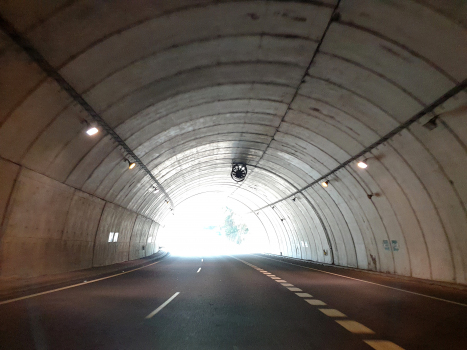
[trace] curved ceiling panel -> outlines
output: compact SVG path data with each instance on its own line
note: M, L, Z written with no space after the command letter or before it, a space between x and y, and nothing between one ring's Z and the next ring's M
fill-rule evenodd
M1 212L4 232L0 237L13 247L30 234L18 231L9 216L20 215L27 187L34 199L34 183L45 183L59 191L78 191L110 208L137 213L139 223L149 219L160 224L180 203L199 194L217 192L245 204L249 214L261 220L269 238L269 251L299 258L423 278L462 283L467 282L467 180L467 95L465 91L467 71L466 7L457 1L373 1L369 0L287 1L160 1L156 4L143 0L136 5L127 1L99 2L90 1L52 2L33 6L21 1L0 4L3 30L0 34L0 145L2 192ZM249 170L245 181L237 184L229 177L232 163L245 162ZM83 132L87 123L94 123L93 112L102 119L99 133L91 138ZM357 168L355 160L367 158L368 167L364 170ZM138 162L137 169L129 170L124 158ZM330 180L327 188L320 187L319 180ZM142 163L157 181L150 178ZM136 215L125 214L132 221Z

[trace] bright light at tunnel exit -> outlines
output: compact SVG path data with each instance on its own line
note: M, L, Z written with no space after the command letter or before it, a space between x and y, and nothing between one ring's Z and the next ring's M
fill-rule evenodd
M168 215L161 228L157 240L162 249L169 251L172 255L181 256L208 256L242 254L268 251L269 242L263 227L257 217L244 206L233 200L229 200L219 195L210 194L193 197L178 205L176 209L176 215ZM241 244L237 244L228 239L224 229L225 221L227 214L226 207L230 208L235 214L235 218L240 222L246 224L248 231Z

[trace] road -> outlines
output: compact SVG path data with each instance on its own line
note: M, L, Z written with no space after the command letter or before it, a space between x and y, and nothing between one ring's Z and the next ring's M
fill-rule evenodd
M98 281L15 301L0 303L0 349L126 349L227 349L232 350L255 349L377 349L381 350L412 349L467 349L467 292L389 279L376 275L310 264L305 267L296 266L301 262L280 261L276 258L254 255L236 256L183 258L171 256L149 266Z

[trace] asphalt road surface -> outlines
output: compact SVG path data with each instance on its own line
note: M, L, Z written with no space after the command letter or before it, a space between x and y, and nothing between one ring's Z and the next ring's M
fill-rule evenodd
M332 349L338 350L367 349L389 350L404 349L467 349L467 294L463 291L388 279L379 276L335 268L309 264L304 267L297 266L301 262L285 261L267 256L246 255L236 256L183 258L170 256L149 266L98 281L19 300L0 303L0 350L19 349L112 349L227 349L232 350L255 349Z

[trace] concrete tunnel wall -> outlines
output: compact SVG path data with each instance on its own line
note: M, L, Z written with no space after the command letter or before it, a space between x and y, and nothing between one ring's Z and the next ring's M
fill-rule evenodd
M264 250L310 260L422 278L466 284L467 276L467 96L464 90L368 154L368 169L360 170L354 162L331 176L329 188L315 186L302 190L294 200L286 198L367 147L467 78L467 5L458 1L416 0L375 1L371 0L275 1L161 1L156 4L142 0L137 5L123 0L105 3L91 1L1 2L0 15L35 47L58 73L97 111L152 172L176 205L198 193L217 191L246 204L265 226L270 240ZM158 243L148 243L171 210L162 191L150 192L151 180L141 169L127 170L121 149L103 131L91 138L84 134L83 119L93 119L4 32L0 31L0 221L0 277L22 277L109 264L150 254ZM245 161L250 171L245 182L236 185L229 177L232 161ZM120 232L119 243L107 243L108 234L114 230ZM430 131L422 125L437 114L437 127Z

